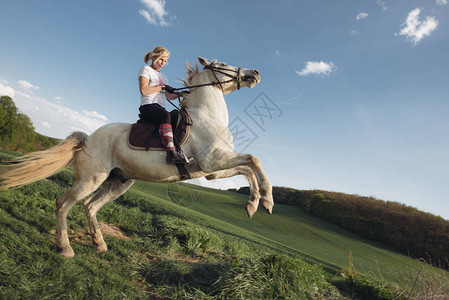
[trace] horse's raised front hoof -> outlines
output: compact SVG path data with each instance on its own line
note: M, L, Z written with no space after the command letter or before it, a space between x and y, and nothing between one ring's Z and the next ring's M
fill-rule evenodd
M270 199L266 199L269 197L265 196L262 196L260 200L260 203L271 216L272 213L272 211L274 204L271 197L271 202Z
M247 212L249 218L251 219L257 210L257 206L255 206L253 202L249 201L248 201L245 208Z

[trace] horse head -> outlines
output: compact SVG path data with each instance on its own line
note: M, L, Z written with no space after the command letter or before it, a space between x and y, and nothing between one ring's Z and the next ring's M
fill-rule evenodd
M252 88L260 82L260 77L259 72L255 69L249 69L238 67L231 66L223 62L217 62L217 60L210 61L202 57L198 57L200 64L204 66L203 72L209 72L209 80L212 82L216 82L216 84L222 91L224 95L242 87L247 87Z

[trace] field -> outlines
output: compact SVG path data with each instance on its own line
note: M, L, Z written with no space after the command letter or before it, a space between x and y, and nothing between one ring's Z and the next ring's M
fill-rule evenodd
M156 188L154 184L139 182L132 188L141 192L153 194L206 216L211 217L211 219L204 218L203 224L215 229L231 233L239 237L265 246L272 250L299 256L308 261L322 265L326 270L338 272L348 264L348 254L352 253L354 268L363 274L377 279L396 283L402 286L411 286L423 265L419 261L380 246L338 227L311 216L304 212L300 208L276 204L272 215L268 214L261 208L252 219L248 218L244 209L244 205L247 200L247 196L227 191L222 191L185 184L179 184L161 185ZM224 223L217 223L219 219Z
M35 298L81 299L85 298L216 299L311 299L316 298L379 299L436 297L448 294L447 283L449 279L448 273L408 257L383 248L346 231L306 214L298 208L276 205L272 216L261 210L250 221L243 207L248 197L233 192L216 190L188 184L158 184L138 182L123 196L99 211L98 218L109 233L105 239L110 251L103 254L96 253L89 236L87 223L81 203L77 204L69 215L70 237L76 256L72 259L64 259L56 252L55 241L56 223L54 201L75 180L68 169L49 179L16 190L0 192L0 299ZM4 157L10 154L2 152Z

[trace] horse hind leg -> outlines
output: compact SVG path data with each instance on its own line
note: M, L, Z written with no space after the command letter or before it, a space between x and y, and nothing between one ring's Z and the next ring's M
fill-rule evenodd
M67 215L74 204L83 199L96 190L106 178L107 174L102 173L87 180L82 180L78 179L71 188L59 197L56 201L57 229L57 247L61 250L62 256L68 258L74 256L74 252L69 242L67 230Z
M127 180L123 182L118 178L112 174L102 185L99 191L98 191L90 198L84 201L84 206L89 225L90 231L93 241L96 246L97 252L107 252L107 246L105 242L97 220L96 215L99 210L103 206L108 203L113 201L117 198L123 194L131 187L135 180Z

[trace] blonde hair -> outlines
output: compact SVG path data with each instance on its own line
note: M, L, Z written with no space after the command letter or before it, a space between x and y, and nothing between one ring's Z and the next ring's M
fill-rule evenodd
M151 60L157 60L159 57L164 56L170 56L170 52L165 48L161 46L157 46L159 47L155 47L153 51L147 52L144 57L144 62L147 63Z

